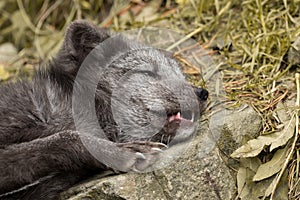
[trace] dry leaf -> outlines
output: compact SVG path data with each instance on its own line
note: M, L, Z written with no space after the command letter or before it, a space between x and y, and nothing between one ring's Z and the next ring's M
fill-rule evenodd
M293 137L295 128L295 123L296 121L294 115L291 120L289 116L285 113L287 112L281 112L279 116L282 119L284 119L283 123L285 128L281 131L273 133L272 134L259 136L258 138L248 141L247 143L236 150L231 154L232 157L237 158L254 157L256 156L263 150L265 146L271 145L270 148L270 152L274 149L284 145ZM281 110L284 108L280 109Z
M253 181L259 181L268 178L272 176L281 170L281 168L286 158L287 151L289 147L287 146L283 149L281 149L277 150L273 157L270 161L260 165L254 177L253 176Z
M264 182L264 181L257 183L253 181L252 180L255 173L261 162L258 158L248 158L244 159L241 159L241 166L238 171L237 178L238 193L238 197L242 200L249 200L249 199L253 200L257 200L264 195L265 190L268 186L271 183Z
M278 106L279 111L276 113L278 113L278 117L282 120L284 125L284 129L281 131L280 132L280 136L274 141L272 143L270 147L270 151L272 151L274 149L284 145L292 138L294 134L296 121L294 116L293 115L291 120L291 118L287 113L288 111L282 103L281 102Z
M288 171L286 170L280 180L278 185L277 186L274 197L274 200L277 200L288 199L288 190L289 192L288 183ZM266 190L265 193L265 197L266 197L270 196L276 181L276 176L275 176L272 182Z
M252 184L250 183L255 172L261 163L261 161L257 158L249 158L245 159L242 159L240 160L241 166L238 171L237 176L237 182L238 190L238 194L241 199L244 199L248 197L251 193L252 188L248 186Z
M235 158L239 158L254 157L258 155L264 148L264 147L269 145L274 141L280 136L280 132L277 132L267 135L260 136L256 139L251 140L247 142L247 143L236 150L231 154L231 157Z
M247 169L242 167L240 168L239 169L237 174L237 178L238 194L241 199L242 199L248 195L249 193L249 189L246 182L247 174Z

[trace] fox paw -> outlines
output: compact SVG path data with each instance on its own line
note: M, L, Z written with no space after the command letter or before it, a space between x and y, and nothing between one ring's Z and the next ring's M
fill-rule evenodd
M168 148L168 146L162 143L157 142L141 141L135 141L137 142L121 143L117 144L118 147L123 148L130 151L130 152L134 153L134 161L132 164L130 168L132 171L141 172L145 171L150 168L153 164L157 162L161 153L162 153L164 149Z

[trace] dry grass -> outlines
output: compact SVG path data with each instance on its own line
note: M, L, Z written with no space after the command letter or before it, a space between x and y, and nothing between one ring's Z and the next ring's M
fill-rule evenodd
M274 116L274 111L278 103L283 100L296 98L296 87L294 83L294 73L298 71L297 66L287 60L287 55L290 45L300 34L300 4L299 0L275 0L271 1L253 0L216 0L212 1L202 0L161 0L151 1L133 0L129 1L115 0L112 11L108 12L110 4L101 0L69 0L65 1L59 0L54 1L46 0L9 0L0 2L0 43L9 42L15 44L18 49L19 53L14 63L10 63L7 70L10 74L10 79L20 75L20 71L30 74L35 65L50 58L58 49L66 27L74 19L86 18L102 26L117 31L147 26L157 26L168 27L197 40L213 52L218 52L226 58L227 62L221 67L229 106L237 106L246 102L254 107L262 116L264 123L262 134L266 134L277 130L279 125ZM289 168L290 199L300 199L300 179L299 174L300 164L299 143L297 143Z

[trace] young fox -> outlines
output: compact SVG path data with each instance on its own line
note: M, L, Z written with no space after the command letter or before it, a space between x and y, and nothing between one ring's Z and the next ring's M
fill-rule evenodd
M204 89L191 87L188 83L180 81L185 79L179 65L168 52L151 48L137 43L122 36L114 36L107 31L96 27L85 21L75 21L69 27L66 33L63 45L59 53L46 68L37 70L32 80L24 80L14 83L3 84L0 89L0 199L57 199L61 192L100 170L110 169L123 172L132 171L143 171L156 162L158 157L171 142L178 143L195 130L197 117L205 108L208 92ZM93 111L95 114L97 123L91 120ZM92 103L85 103L86 99L91 97ZM80 71L83 65L86 70ZM95 87L89 88L95 83ZM86 95L90 92L94 95Z

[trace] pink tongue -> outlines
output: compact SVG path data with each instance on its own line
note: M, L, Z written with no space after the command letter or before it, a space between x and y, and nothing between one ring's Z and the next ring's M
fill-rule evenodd
M182 118L179 112L177 114L172 116L169 118L169 122L176 120L181 120Z

